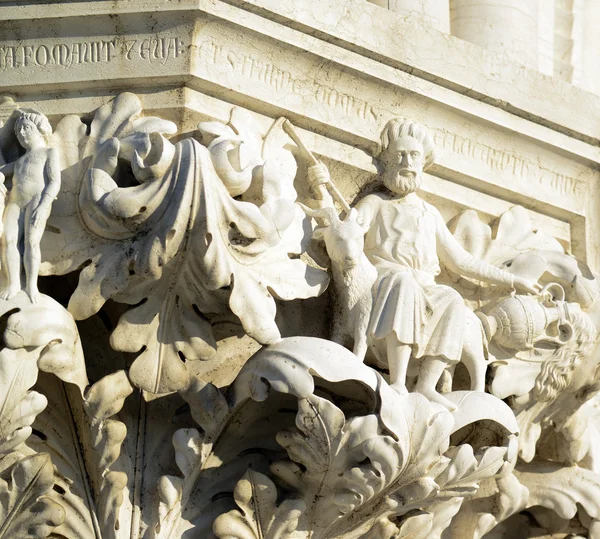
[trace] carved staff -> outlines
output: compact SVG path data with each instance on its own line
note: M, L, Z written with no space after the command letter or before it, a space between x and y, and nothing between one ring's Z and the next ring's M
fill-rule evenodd
M312 165L318 165L320 163L308 148L302 142L290 121L286 119L283 123L282 127L285 132L306 156ZM337 187L336 187L330 179L325 185L328 191L334 200L340 204L344 211L348 214L351 208Z

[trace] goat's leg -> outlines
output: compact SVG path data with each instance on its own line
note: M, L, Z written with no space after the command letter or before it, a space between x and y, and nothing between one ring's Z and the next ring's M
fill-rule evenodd
M338 309L334 309L332 322L331 327L330 340L334 342L343 346L345 345L346 337L346 330L345 326L347 317Z
M354 338L354 347L353 352L361 362L364 361L368 347L368 338L367 334L368 326L368 314L360 313L356 325L355 323Z
M354 332L353 330L354 345L353 352L361 362L364 361L368 347L368 337L367 335L369 323L369 318L371 310L371 302L366 301L364 297L355 304L352 310L350 318L353 322Z
M347 302L342 301L341 296L343 293L338 287L338 283L337 282L332 295L333 302L332 317L330 327L330 340L342 346L346 346L347 336L347 328L350 316Z

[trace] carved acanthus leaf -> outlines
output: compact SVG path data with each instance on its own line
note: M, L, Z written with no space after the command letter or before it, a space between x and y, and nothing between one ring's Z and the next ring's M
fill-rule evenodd
M5 539L21 538L26 539L42 539L47 537L65 520L65 512L61 506L46 495L52 490L54 476L50 457L46 454L37 454L19 461L10 470L10 478L6 481L0 478L0 538Z
M124 371L118 371L103 378L90 387L83 404L89 422L90 438L95 463L94 470L97 475L98 520L102 523L103 537L107 539L127 536L127 530L119 521L119 513L124 501L124 490L128 482L128 475L123 471L113 470L113 465L117 462L121 454L122 444L127 434L127 429L124 423L114 418L122 409L126 398L132 393L133 389Z
M507 447L495 447L483 448L475 453L471 445L465 443L457 447L452 447L444 455L451 460L444 471L434 478L440 487L440 495L446 497L463 497L469 494L474 494L478 489L481 481L495 475L510 458L509 454L510 445L517 446L517 438L513 436Z
M276 497L281 509L286 500L301 500L306 508L298 516L297 532L310 531L310 537L349 539L372 537L379 531L391 537L396 528L387 517L402 515L416 509L431 510L426 528L439 534L446 528L465 497L475 492L480 481L493 476L506 466L513 466L516 452L509 442L474 452L469 445L445 454L451 432L480 419L493 418L505 434L517 432L514 417L506 405L489 395L477 394L479 408L473 414L468 392L457 392L451 396L458 404L456 422L445 408L432 404L419 394L402 396L377 379L372 370L358 362L348 351L332 343L316 339L292 338L263 349L245 367L236 380L232 411L242 407L252 415L251 400L267 403L278 394L291 394L298 400L295 427L279 430L275 440L287 451L288 459L274 458L269 468L281 487ZM237 522L237 537L253 538L256 531L267 532L271 527L263 518L257 525L247 504L256 502L256 498L244 497L235 510L217 518L215 531L227 537ZM341 393L337 399L354 401L351 418L331 400L339 383ZM315 376L326 382L328 390L320 395L315 395ZM222 435L240 421L237 412L233 412ZM246 475L243 486L250 488L253 478ZM210 467L205 464L198 479L210 472ZM377 406L378 414L369 412L369 406ZM269 516L277 511L272 504ZM223 458L216 445L213 449Z
M472 446L468 444L463 444L457 447L452 447L446 452L442 472L434 475L437 490L426 500L421 500L421 508L426 512L413 516L409 516L401 525L398 539L439 539L450 524L453 518L461 508L466 499L476 494L481 483L495 476L514 456L508 453L515 453L511 445L515 446L517 441L513 436L506 447L495 447L483 448L474 453Z
M82 392L87 384L87 379L83 354L75 322L67 311L59 304L47 296L40 296L40 303L32 304L23 292L10 302L2 301L0 308L0 314L6 317L6 325L3 336L4 346L0 352L0 453L6 453L18 449L21 444L26 441L32 431L30 426L38 415L47 406L47 397L35 391L30 391L37 379L39 370L54 374L63 380L76 384Z
M578 513L578 504L583 508L588 516L595 520L600 520L600 476L592 471L576 466L564 466L552 463L535 462L530 464L523 464L518 466L514 473L520 483L528 489L529 493L527 507L540 506L553 510L563 519L571 519Z
M32 431L31 426L35 418L47 405L46 397L30 389L35 383L38 373L36 359L30 357L26 350L14 351L5 349L0 352L0 401L3 412L0 418L0 453L8 453L19 447L30 435Z
M512 516L526 509L543 507L553 512L553 519L567 522L579 514L580 520L589 524L590 531L597 524L600 508L599 499L600 479L598 474L577 466L566 466L550 462L536 461L529 464L519 463L513 473L505 476L493 482L487 481L481 494L475 499L467 503L466 510L461 511L454 522L453 531L450 537L458 539L467 534L478 539L483 537Z
M161 477L158 487L159 498L158 521L153 530L154 537L158 539L176 538L182 514L186 508L199 477L207 463L213 449L213 445L219 438L228 418L230 411L228 404L221 392L213 385L205 382L195 377L182 395L189 404L193 418L203 430L202 434L196 428L180 429L175 432L172 439L177 466L181 472L182 477L168 475Z
M450 498L452 499L436 502L430 506L426 512L411 516L404 520L400 527L399 532L394 539L440 539L442 533L446 530L455 514L458 512L463 502L463 498Z
M173 442L176 463L184 477L164 476L160 479L158 487L160 502L158 510L158 521L154 528L154 537L159 538L176 537L176 528L181 517L182 503L186 503L189 496L189 490L206 459L206 452L203 452L203 441L200 432L196 429L179 429L173 436ZM186 500L182 500L185 488Z
M361 451L364 443L377 444L378 424L376 416L357 417L346 421L343 412L326 399L311 396L298 402L298 413L296 417L296 429L280 432L277 436L278 443L285 448L291 460L273 463L270 470L283 481L302 493L308 507L304 518L307 529L325 528L353 507L348 505L348 494L344 495L344 487L351 489L351 493L357 498L367 489L377 489L372 474L363 477L361 482L344 480L339 486L339 478L361 461L368 450ZM401 468L403 456L398 454L401 449L382 440L381 445L386 445L384 458L377 461L383 484L388 483Z
M301 539L310 537L310 532L306 531L302 532L297 531L299 517L306 509L305 503L301 500L287 499L277 506L277 490L275 485L267 476L249 469L245 475L237 484L234 491L234 498L241 511L235 510L220 516L216 519L213 528L215 535L221 539Z
M37 386L48 397L50 405L38 418L34 426L37 433L27 441L27 450L38 453L46 452L51 456L55 471L54 482L57 487L47 495L63 507L67 517L56 533L68 539L97 536L106 539L129 538L128 519L121 519L121 507L124 501L124 490L129 480L124 470L134 471L128 459L121 459L119 468L123 471L113 470L113 466L121 456L121 445L127 433L125 425L114 417L121 409L127 396L133 391L124 371L118 371L105 377L87 389L85 400L75 391L49 376L41 376Z
M455 237L468 252L481 259L522 277L544 284L551 282L560 283L565 289L567 301L579 303L584 309L590 307L600 293L600 289L591 271L585 263L565 253L563 246L555 239L536 227L525 207L515 206L500 216L493 228L481 221L474 210L465 211L451 224ZM457 287L466 298L473 301L473 308L479 308L484 304L497 298L497 294L494 289L475 287L464 279L453 278Z
M304 215L294 203L297 194L293 188L296 164L277 128L263 140L253 127L248 114L236 108L232 114L233 128L211 124L205 130L220 135L208 149L190 138L173 145L163 136L174 133L174 123L143 117L141 104L134 94L122 94L97 110L87 138L78 130L80 153L78 161L72 150L72 141L61 126L77 123L72 117L63 119L56 134L66 136L60 145L71 168L63 171L63 186L50 221L54 233L46 235L43 242L44 272L56 274L81 269L79 283L69 303L69 309L78 320L91 316L110 298L134 306L121 319L110 340L115 349L140 354L128 372L133 384L150 393L163 394L184 389L189 379L183 361L213 358L216 346L208 315L234 312L248 334L263 344L276 341L280 336L275 320L275 298L286 300L316 296L327 286L327 274L301 262ZM252 202L231 198L248 190L256 194Z
M122 407L124 398L131 393L132 389L124 372L115 373L88 388L83 352L76 325L71 315L57 302L46 296L40 296L39 301L33 305L24 293L20 293L10 302L3 302L1 308L7 318L3 338L5 345L0 352L0 385L3 402L0 420L0 446L4 453L17 450L28 456L28 462L40 463L36 456L43 456L48 462L42 469L51 473L50 487L45 499L62 508L64 515L59 527L61 535L72 538L96 535L97 520L103 523L105 538L116 537L114 531L118 510L123 500L122 492L128 479L123 472L113 472L110 468L118 456L126 432L123 424L109 418ZM89 454L81 454L81 447L90 447ZM86 459L90 462L88 468L80 467ZM88 477L93 477L92 485L87 485ZM90 499L90 493L95 493L96 499ZM30 436L34 427L36 436ZM35 385L36 392L29 390Z
M580 463L580 465L597 473L600 473L600 396L595 395L575 412L567 421L562 432L566 442L565 455L564 461Z

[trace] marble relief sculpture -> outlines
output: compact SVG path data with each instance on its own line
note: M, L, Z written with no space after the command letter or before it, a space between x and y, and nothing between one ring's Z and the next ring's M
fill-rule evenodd
M3 218L3 260L9 288L0 301L3 346L0 350L0 537L71 538L369 539L503 537L505 523L532 510L551 533L565 529L595 537L600 533L599 375L594 318L599 285L589 268L566 253L559 242L534 227L525 209L516 206L499 217L495 231L468 210L449 222L418 194L423 172L434 160L433 142L424 126L395 118L382 128L380 190L336 211L328 169L311 157L307 175L299 164L308 151L283 117L261 130L250 112L234 107L228 123L202 121L195 136L175 138L176 124L144 113L139 97L126 92L101 106L89 120L70 115L50 121L40 113L16 109L0 130L1 170L13 178ZM331 338L288 334L286 320L316 298L334 302ZM219 330L223 319L256 344L228 387L215 387L210 368L232 369L233 358ZM40 274L69 284L68 293L55 299L37 291L37 249L41 246ZM332 272L314 256L317 241L324 240ZM20 287L21 259L26 277L24 292Z
M3 210L2 227L2 263L5 269L7 284L1 295L3 299L12 299L21 288L21 260L25 270L26 280L26 290L32 302L36 302L39 295L37 284L41 260L40 242L53 202L60 188L60 164L57 150L50 146L52 128L47 118L42 114L32 111L22 111L14 123L15 133L20 145L26 150L25 154L15 161L2 166L0 180L12 175L12 186L2 205ZM18 246L20 240L24 244L22 256Z
M365 229L365 253L377 271L378 278L373 286L373 304L366 333L379 361L389 369L392 387L405 392L409 363L420 363L415 389L432 400L451 408L452 404L435 390L446 366L462 360L468 367L471 378L471 390L484 391L486 361L481 323L465 305L461 295L450 287L436 283L435 278L440 272L440 262L458 274L488 283L520 290L534 294L540 290L536 283L493 266L470 255L454 238L436 209L419 198L415 191L420 187L423 170L434 161L433 141L425 128L415 123L392 120L383 128L380 158L384 167L382 182L389 192L366 196L357 204L358 220ZM320 187L329 181L326 170L315 165L311 172L315 184ZM321 188L321 199L326 198L328 193Z

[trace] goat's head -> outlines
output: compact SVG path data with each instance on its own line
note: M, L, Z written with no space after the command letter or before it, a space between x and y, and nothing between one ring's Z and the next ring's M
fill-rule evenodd
M358 212L353 207L344 220L340 219L335 209L330 207L314 210L303 205L303 209L309 216L319 220L322 224L313 231L313 238L324 241L329 255L333 263L340 265L346 268L352 267L356 265L363 253L364 247L364 236L367 229L358 221Z

